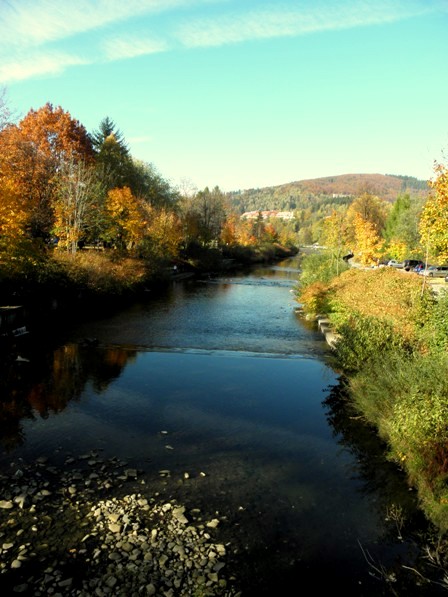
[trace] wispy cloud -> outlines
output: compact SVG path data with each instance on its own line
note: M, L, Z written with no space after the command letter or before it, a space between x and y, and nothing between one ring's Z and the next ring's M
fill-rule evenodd
M0 28L2 32L0 47L8 47L20 45L20 47L37 45L66 38L82 32L90 31L146 14L157 13L192 4L192 0L79 0L70 3L56 0L23 0L19 2L2 3L2 9L0 13Z
M268 9L248 12L244 14L240 12L214 19L199 19L183 25L177 29L177 38L187 47L218 46L252 40L295 36L332 30L337 30L389 23L444 9L439 2L424 1L394 2L388 0L376 2L351 0L341 2L337 5L333 2L317 2L298 9L290 9L291 4L275 5Z
M110 61L115 60L128 59L136 57L165 51L169 49L168 45L165 41L146 38L142 38L138 39L134 36L130 37L117 37L106 40L102 45L105 59Z
M79 0L72 2L57 0L0 0L0 85L39 76L57 75L71 66L120 60L166 51L178 45L188 48L217 46L278 37L291 37L331 30L346 29L392 22L437 11L447 13L447 0L337 0L314 0L310 2L262 0ZM134 35L130 33L136 26L140 29ZM199 8L204 16L198 19Z
M0 83L11 83L39 76L54 76L60 74L67 68L72 66L89 64L89 61L77 56L55 51L56 52L40 53L36 54L30 57L0 63Z

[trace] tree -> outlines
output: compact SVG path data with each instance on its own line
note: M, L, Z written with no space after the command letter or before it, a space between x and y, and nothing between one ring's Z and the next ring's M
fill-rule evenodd
M17 188L11 180L0 176L0 237L8 239L9 244L24 234L24 226L27 218L27 214L22 205L20 194Z
M441 164L435 164L436 179L430 182L430 186L433 192L429 197L423 207L420 219L419 227L421 242L423 246L427 248L429 255L442 261L448 260L448 166Z
M238 244L237 236L237 232L239 221L239 217L235 214L229 214L223 224L221 231L220 237L220 241L223 245L228 246L233 246Z
M147 206L140 200L133 196L129 187L111 189L107 194L106 209L110 218L109 230L108 232L110 242L114 243L118 248L132 250L144 237L148 215Z
M178 216L174 212L163 208L159 209L147 207L148 219L146 230L145 238L141 244L143 256L162 261L172 259L178 256L180 247L182 240L182 224Z
M60 173L58 188L58 196L55 203L55 220L54 233L58 238L58 248L64 248L69 252L76 253L79 241L86 238L89 226L96 224L99 210L96 201L100 193L99 185L93 167L88 165L84 162L76 162L70 159L64 165Z
M28 233L33 237L48 238L54 221L54 201L57 191L57 179L65 164L71 160L75 161L82 160L88 162L93 159L93 151L85 128L67 112L63 111L61 107L54 107L48 103L37 111L32 109L17 125L7 125L0 133L0 168L1 176L11 181L20 195L23 209L28 215L26 225Z
M323 223L322 242L329 250L336 265L336 272L339 273L339 267L340 261L346 252L349 245L349 224L347 218L346 212L338 211L334 210L331 215L324 219Z
M186 215L191 225L197 226L197 240L205 245L218 241L220 236L222 227L226 218L225 199L224 195L216 185L211 192L207 186L203 191L199 191L193 198L188 200L184 207L186 210Z
M133 184L134 172L133 165L129 150L121 132L109 117L105 117L100 123L99 128L90 135L91 142L96 156L96 163L104 184L108 191L114 188L122 188L126 186L133 190Z
M411 198L408 193L398 197L391 210L386 221L384 232L384 236L387 243L387 251L390 256L401 260L405 259L408 255L419 254L422 252L418 227L422 205L422 200L417 198Z
M0 91L0 131L4 129L8 124L11 124L12 116L11 111L8 105L8 102L6 88L2 88Z
M348 210L348 216L352 218L358 214L363 220L371 223L379 235L381 234L384 228L390 206L384 201L373 195L368 193L365 193L354 200L351 204Z
M374 265L380 257L384 241L379 234L375 225L371 222L365 219L359 214L355 214L354 220L355 238L355 256L362 265Z
M172 188L169 182L163 178L161 174L156 169L154 165L137 160L132 160L132 172L131 189L134 195L143 199L151 206L161 208L169 208L173 206L179 201L179 192Z

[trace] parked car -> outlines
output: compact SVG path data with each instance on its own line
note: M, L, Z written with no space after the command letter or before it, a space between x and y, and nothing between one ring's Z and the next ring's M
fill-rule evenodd
M415 267L420 266L424 266L424 262L420 260L412 259L408 259L403 262L403 268L407 271L415 270L414 269Z
M442 265L438 266L430 266L427 268L420 271L420 275L424 275L430 277L446 277L448 274L448 265Z
M418 265L413 269L414 272L419 273L425 268L425 267L424 263L422 263Z
M402 268L403 266L403 262L399 262L396 260L392 259L388 261L387 265L391 267Z

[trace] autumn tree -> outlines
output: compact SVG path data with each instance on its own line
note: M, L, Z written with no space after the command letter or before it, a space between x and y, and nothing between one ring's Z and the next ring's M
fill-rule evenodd
M238 244L238 239L237 232L240 221L239 217L236 214L232 213L227 216L227 217L223 224L221 231L220 238L220 243L226 246L233 246Z
M435 170L436 178L430 182L432 192L423 207L420 219L419 227L421 242L426 249L430 257L436 258L440 261L448 261L448 166L439 163L435 165Z
M369 193L365 193L354 200L349 207L348 212L349 217L353 217L357 214L364 220L370 222L378 233L381 234L384 228L390 206L383 200Z
M422 207L422 199L411 198L409 194L400 195L394 203L385 223L384 233L384 237L387 243L387 252L392 257L401 260L405 259L408 255L419 254L421 250L418 224Z
M354 219L355 257L361 264L367 266L376 264L380 257L384 241L379 234L374 223L364 219L360 214L355 214Z
M237 241L239 245L246 246L253 246L257 244L257 240L253 233L253 223L247 220L241 220L236 230L237 234Z
M147 207L147 216L148 214L145 236L140 246L140 254L146 258L150 257L153 261L167 261L173 259L178 256L183 237L182 227L182 223L179 217L172 211L165 208L159 208Z
M203 191L199 191L196 195L184 202L184 213L188 222L191 227L196 228L197 233L195 239L204 245L219 241L222 227L225 221L226 217L225 197L220 188L216 185L211 192L207 186Z
M109 189L106 201L106 208L109 218L109 225L107 233L109 242L113 243L117 248L131 250L144 238L148 215L147 206L133 195L129 187Z
M55 202L55 223L53 231L58 240L58 248L65 249L69 252L75 253L81 240L88 240L93 230L98 234L98 218L104 219L104 209L102 198L104 191L93 167L83 162L70 159L63 166L59 174L58 183L58 193Z
M17 238L24 234L24 229L27 217L27 214L23 207L20 194L14 182L5 177L0 177L0 237L3 239L8 239L8 243L12 242Z
M0 133L0 168L1 176L11 180L20 195L23 209L28 215L26 225L28 233L33 237L48 238L54 222L54 201L57 191L57 177L66 162L82 160L87 162L93 159L92 147L85 128L60 107L55 108L48 103L38 110L32 110L16 125L7 125Z
M350 243L350 227L347 215L346 210L333 210L332 214L323 219L322 243L327 247L336 266L336 273L339 273L339 263L343 256L349 251Z
M379 198L368 193L366 193L355 199L347 210L347 217L350 225L348 239L357 260L364 265L374 265L381 256L381 251L383 247L382 232L384 228L388 212L388 204Z

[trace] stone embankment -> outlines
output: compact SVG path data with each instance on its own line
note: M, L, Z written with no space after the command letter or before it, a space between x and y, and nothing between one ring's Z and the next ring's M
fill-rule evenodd
M323 333L328 344L333 350L336 346L336 344L340 337L337 333L334 332L331 326L330 321L326 316L318 315L317 318L317 322L319 330Z
M22 462L13 463L7 474L0 475L0 595L19 594L33 596L126 597L141 596L179 597L204 596L236 597L240 594L232 588L231 579L226 578L226 556L230 547L212 537L219 533L220 517L206 517L197 509L187 509L173 500L165 502L156 492L153 496L144 484L138 485L139 472L116 459L103 460L94 452L78 458L67 458L62 469L47 465L46 459L42 458L28 466ZM126 486L140 487L140 492L126 493Z

